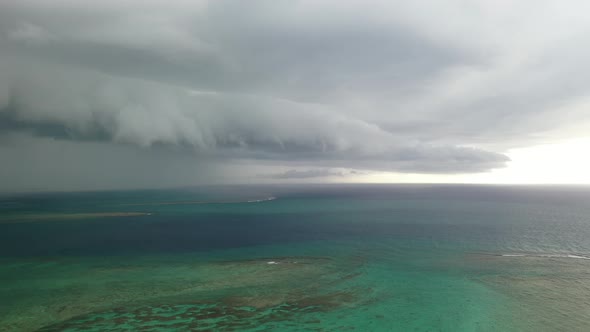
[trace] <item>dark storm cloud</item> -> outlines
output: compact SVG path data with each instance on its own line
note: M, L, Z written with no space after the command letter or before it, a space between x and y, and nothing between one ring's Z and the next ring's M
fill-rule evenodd
M336 171L328 169L317 169L303 170L291 169L284 172L280 173L273 174L266 177L277 179L305 179L312 178L335 177L342 177L347 174L341 171Z
M172 160L186 155L202 162L232 164L245 162L254 170L257 164L290 167L334 167L403 172L444 173L481 172L506 165L505 150L546 138L563 136L571 125L588 121L584 96L590 84L587 66L589 49L581 42L590 27L579 9L584 3L558 6L550 2L507 3L487 0L468 6L459 1L412 4L400 1L355 2L351 1L121 1L89 2L27 0L0 3L0 132L13 137L33 136L35 140L63 144L100 144L103 155L122 148L157 154L168 149Z

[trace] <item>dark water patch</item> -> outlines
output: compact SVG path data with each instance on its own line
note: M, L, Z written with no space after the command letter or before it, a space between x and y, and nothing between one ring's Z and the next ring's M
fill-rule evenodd
M160 329L184 331L197 330L219 330L228 331L250 329L295 322L301 327L311 327L320 323L321 319L301 319L312 314L332 311L348 305L352 305L359 300L360 290L354 291L342 291L318 295L306 296L272 306L260 306L261 300L257 298L225 298L220 303L190 304L165 304L132 308L121 307L106 311L87 314L75 317L62 322L44 327L37 331L44 332L71 331L159 331Z

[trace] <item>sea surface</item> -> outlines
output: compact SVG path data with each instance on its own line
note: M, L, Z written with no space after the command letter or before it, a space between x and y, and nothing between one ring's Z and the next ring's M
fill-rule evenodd
M403 185L309 185L305 186L242 186L185 188L172 190L107 191L99 192L0 194L0 331L414 331L590 331L590 187Z

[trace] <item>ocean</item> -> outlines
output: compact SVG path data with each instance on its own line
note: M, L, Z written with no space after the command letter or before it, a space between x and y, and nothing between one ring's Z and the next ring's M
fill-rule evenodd
M0 195L0 331L522 331L590 331L590 187L574 186L392 185L329 185L229 186L153 190L12 194Z

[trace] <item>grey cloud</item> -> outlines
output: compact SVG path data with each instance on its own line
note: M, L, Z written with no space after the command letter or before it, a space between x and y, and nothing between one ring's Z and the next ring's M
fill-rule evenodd
M437 3L326 1L170 1L109 1L93 4L59 0L51 3L35 0L0 3L0 132L23 132L54 144L97 144L106 149L137 149L145 153L168 150L175 161L186 155L204 162L231 164L243 162L284 167L350 168L370 170L433 173L483 172L506 165L505 149L531 144L548 132L557 137L569 134L564 128L590 120L583 103L590 82L584 72L589 67L583 32L590 28L578 7L588 5L564 6L528 1L509 8L487 2L467 7L460 1Z
M127 78L118 78L92 71L55 67L50 68L40 65L25 70L15 61L5 65L6 72L18 77L3 112L4 121L12 123L13 128L28 128L37 134L69 139L102 139L124 144L134 144L146 147L154 145L180 145L191 149L203 156L228 159L237 158L316 161L324 161L328 164L340 165L360 163L369 168L387 168L406 171L407 166L397 167L397 161L412 162L416 165L429 163L416 168L436 171L438 162L442 165L441 172L483 171L491 166L501 166L507 159L502 155L471 148L452 146L440 146L398 139L375 124L341 113L332 105L305 103L255 95L200 92L159 83ZM51 80L60 75L60 84L52 84ZM17 72L9 68L20 68Z
M256 1L245 3L234 1L213 1L203 10L165 10L160 7L148 7L142 11L126 11L107 5L86 21L74 21L75 28L63 23L67 12L89 15L79 8L59 7L44 15L37 10L15 5L6 9L2 18L9 34L14 34L26 27L32 27L54 37L52 43L39 44L8 42L3 45L7 51L62 63L77 64L115 74L180 84L187 84L197 88L246 93L271 94L290 99L323 100L330 96L361 90L366 94L376 91L404 89L412 82L423 80L448 65L474 61L473 55L443 45L391 20L377 20L370 6L366 7L367 15L358 16L353 12L344 12L342 16L332 16L326 11L314 9L314 4L305 2L273 4L267 1Z
M341 171L336 171L329 169L318 169L302 170L292 169L281 173L272 174L266 177L277 179L305 179L312 178L335 177L342 177L347 174Z

